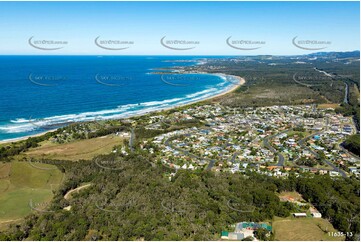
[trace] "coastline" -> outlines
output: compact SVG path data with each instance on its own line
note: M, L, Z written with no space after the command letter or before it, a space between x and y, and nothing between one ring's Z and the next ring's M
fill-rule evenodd
M178 108L183 107L197 103L211 100L228 94L234 91L239 87L245 84L245 79L241 77L233 75L230 75L222 73L216 73L196 72L191 73L193 74L203 74L216 75L222 78L225 77L231 77L237 80L239 82L236 84L232 82L230 83L234 84L229 87L231 88L226 88L224 91L213 96L207 97L203 99L199 100L192 101L188 103L181 104L170 107L143 113L131 115L125 118L127 118L140 117L146 115L148 115L152 113L155 113L167 111ZM22 137L5 140L0 140L0 144L8 144L25 140L32 137L36 137L41 136L47 133L56 131L58 128L57 129L53 129L42 132L37 134L25 136ZM103 119L106 120L108 119Z
M199 100L192 101L188 103L178 105L171 107L166 108L154 111L149 112L144 114L131 116L133 117L138 116L138 117L152 113L154 113L166 111L171 110L177 108L183 107L197 103L211 100L228 94L233 92L234 91L239 87L245 84L245 79L241 77L232 75L229 75L221 73L212 73L198 72L196 73L188 73L191 74L208 74L220 76L231 76L236 79L237 79L239 83L233 85L233 87L224 90L224 92Z
M5 144L10 143L17 142L25 140L29 138L41 136L46 134L47 133L56 131L58 129L50 129L52 130L48 130L37 134L24 136L22 137L10 139L0 141L0 144Z

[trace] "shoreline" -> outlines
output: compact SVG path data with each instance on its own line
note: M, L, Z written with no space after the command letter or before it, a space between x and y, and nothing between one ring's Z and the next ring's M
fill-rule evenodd
M237 79L238 81L237 85L233 83L233 87L224 90L224 92L199 100L192 101L188 103L177 105L175 106L162 109L149 112L144 114L137 115L131 116L133 117L137 116L139 117L145 115L147 115L153 113L168 111L173 109L183 107L201 102L212 100L212 99L220 97L224 95L226 95L233 92L234 91L239 87L245 84L245 79L241 77L237 76L220 73L212 73L199 72L195 73L186 73L189 74L208 74L220 76L231 76Z
M24 136L22 137L10 139L0 141L0 144L4 144L16 142L23 141L29 138L41 136L46 134L47 133L56 131L58 128L57 129L53 129L42 132L37 134Z
M157 113L167 111L178 108L183 107L197 103L211 100L228 94L233 92L234 91L239 87L245 84L245 79L241 77L233 75L230 75L222 73L214 73L198 72L195 72L191 73L180 73L183 74L203 74L216 75L220 77L220 78L230 76L236 79L238 83L229 82L233 84L230 88L225 89L224 91L213 96L207 97L203 99L192 101L188 103L181 104L170 107L138 114L131 115L124 118L142 117L140 116L148 115L152 113ZM56 130L60 128L55 128L57 129L53 129L42 132L37 134L25 136L17 138L10 139L4 140L0 140L0 144L8 144L16 142L23 141L29 138L41 136L47 133L56 131ZM106 120L112 120L110 119L103 119ZM80 122L76 122L74 123L78 123Z

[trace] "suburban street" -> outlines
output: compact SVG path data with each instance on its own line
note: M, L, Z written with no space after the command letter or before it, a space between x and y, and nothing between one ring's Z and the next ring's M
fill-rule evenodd
M316 132L306 137L297 143L305 149L306 149L310 152L316 157L318 158L319 156L319 154L305 145L305 142L310 138L316 135L319 135L323 133L321 132ZM334 169L332 170L339 172L341 176L346 177L347 177L346 173L343 170L336 166L332 163L326 159L322 160L328 165Z

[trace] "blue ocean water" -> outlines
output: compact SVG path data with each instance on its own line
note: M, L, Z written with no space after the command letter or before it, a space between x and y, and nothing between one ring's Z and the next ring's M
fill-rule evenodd
M40 133L52 128L56 128L71 122L118 118L126 117L179 105L206 98L221 93L235 84L227 77L219 75L201 74L182 74L162 75L160 68L165 68L198 64L200 57L120 56L0 56L0 140L6 140Z

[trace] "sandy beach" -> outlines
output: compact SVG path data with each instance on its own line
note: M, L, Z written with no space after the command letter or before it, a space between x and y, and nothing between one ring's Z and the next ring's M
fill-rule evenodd
M33 137L37 137L45 134L49 132L53 132L57 130L58 129L51 129L53 130L49 130L36 134L22 137L11 139L0 141L0 144L3 144L15 142L28 139L28 138Z
M245 79L241 77L232 75L229 75L221 73L204 73L198 72L200 73L192 73L195 74L207 74L216 75L222 77L231 76L235 79L238 80L238 83L233 83L233 87L232 85L231 88L225 89L224 92L220 93L216 95L212 96L199 100L195 100L195 101L162 109L144 113L140 114L133 115L126 118L138 117L155 113L167 111L173 109L190 105L208 100L211 100L215 98L223 96L230 93L234 91L239 87L245 84ZM58 129L53 129L51 130L47 130L47 131L32 135L17 138L6 140L0 141L0 144L3 144L16 142L20 141L25 140L31 137L37 137L45 134L49 132L53 132L57 130Z
M214 99L215 98L223 96L230 93L234 91L239 87L245 84L245 79L244 79L241 77L232 75L228 75L221 73L214 73L214 75L223 76L231 76L238 80L238 84L234 84L234 86L228 89L224 90L224 92L218 94L210 97L205 98L201 100L198 100L184 104L171 107L147 113L147 114L170 110L172 109L186 106L201 102ZM200 73L192 73L195 74L211 74L209 73L202 73L198 72ZM143 115L134 115L137 116L141 116L146 114L141 114Z

